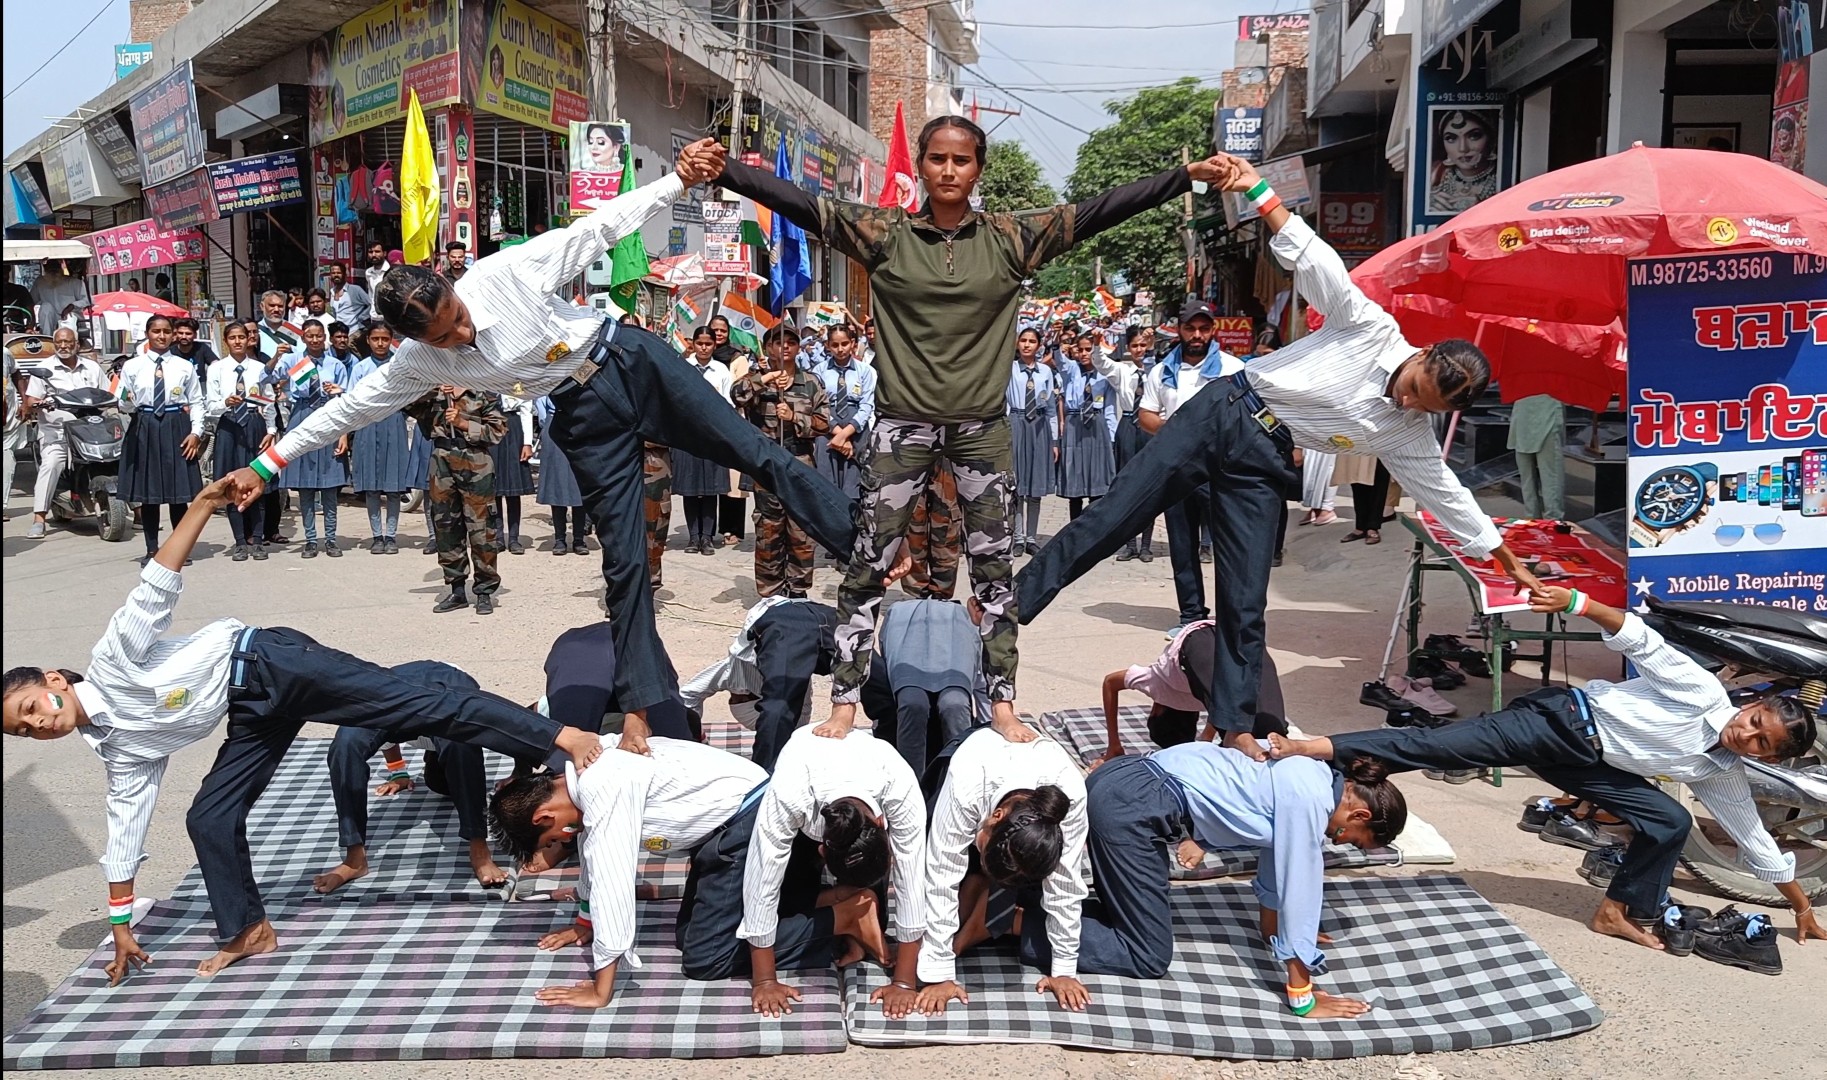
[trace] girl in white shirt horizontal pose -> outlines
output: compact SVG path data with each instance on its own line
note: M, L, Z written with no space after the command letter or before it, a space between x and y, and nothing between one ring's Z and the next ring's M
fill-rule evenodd
M1624 682L1591 681L1582 689L1545 689L1522 696L1502 711L1459 721L1439 729L1387 729L1300 740L1271 736L1273 756L1299 755L1343 761L1362 756L1382 758L1393 770L1527 767L1544 780L1622 818L1636 830L1622 863L1589 927L1660 951L1664 946L1645 926L1660 921L1673 873L1691 826L1690 814L1647 778L1663 776L1687 784L1739 847L1739 861L1757 878L1775 884L1795 910L1798 941L1827 936L1815 919L1807 894L1795 883L1795 857L1777 846L1758 813L1741 758L1774 762L1808 753L1817 734L1809 709L1796 699L1770 695L1737 708L1716 677L1673 647L1640 619L1562 587L1540 586L1530 594L1533 612L1584 615L1599 626L1609 647L1625 655L1641 674Z
M166 637L183 586L180 571L210 517L234 497L234 482L226 478L209 485L195 498L95 647L87 674L19 666L4 673L4 733L48 741L78 732L102 760L108 775L107 842L101 863L109 882L109 914L116 956L105 968L112 984L150 959L131 933L133 889L165 768L172 753L210 737L226 719L227 737L188 814L188 824L223 947L196 970L207 977L241 958L275 950L278 941L258 894L247 837L247 814L306 721L384 729L404 737L426 735L473 743L511 756L544 760L556 747L584 766L602 752L596 735L559 724L495 695L429 686L319 643L294 629L250 627L234 619L220 619L185 637Z

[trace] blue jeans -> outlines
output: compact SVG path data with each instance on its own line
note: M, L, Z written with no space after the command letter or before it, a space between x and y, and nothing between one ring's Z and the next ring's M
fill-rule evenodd
M364 495L372 537L393 537L397 535L397 528L404 493L368 491ZM383 498L385 502L385 525L383 528Z
M338 489L333 488L315 489L305 488L299 490L302 524L306 543L313 543L317 540L316 515L321 505L324 527L324 540L332 543L336 538L338 503L337 499Z

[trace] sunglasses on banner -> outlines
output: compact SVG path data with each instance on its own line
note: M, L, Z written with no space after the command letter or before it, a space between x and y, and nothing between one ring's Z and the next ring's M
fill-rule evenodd
M1766 545L1774 545L1780 542L1785 535L1785 530L1780 521L1749 526L1730 524L1721 525L1715 529L1714 534L1717 543L1723 546L1730 547L1740 542L1749 533L1758 541Z

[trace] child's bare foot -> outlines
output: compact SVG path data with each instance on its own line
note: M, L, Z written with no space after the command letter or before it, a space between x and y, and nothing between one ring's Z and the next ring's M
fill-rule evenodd
M855 721L856 704L847 702L833 702L830 717L814 729L815 734L822 737L842 739L848 736L853 729Z
M1591 930L1601 935L1614 936L1659 951L1664 950L1664 946L1658 938L1630 921L1621 903L1608 899L1603 901L1588 924Z
M878 916L875 893L864 891L833 905L834 932L851 938L858 942L867 958L885 966L888 960L887 941Z
M1035 741L1039 738L1038 734L1020 721L1012 701L997 701L992 704L992 714L991 727L1007 741L1013 743L1023 743Z
M494 861L488 843L484 838L469 841L469 861L473 872L478 882L485 888L493 888L505 885L507 880L506 874Z
M201 962L196 970L199 977L208 977L245 958L274 951L277 947L276 935L270 921L264 919L240 933L211 957Z
M370 869L365 854L365 846L347 848L346 856L342 863L329 871L315 876L313 880L313 889L319 894L326 895L345 885L366 875Z
M840 939L844 947L842 952L835 961L835 966L841 969L859 963L864 957L864 947L852 937L845 936Z
M1332 754L1331 741L1324 737L1304 739L1290 739L1283 735L1271 733L1269 737L1269 757L1276 759L1303 756L1324 760L1329 759Z
M1176 859L1183 868L1190 871L1198 868L1203 862L1206 852L1195 840L1188 838L1182 840L1176 848Z

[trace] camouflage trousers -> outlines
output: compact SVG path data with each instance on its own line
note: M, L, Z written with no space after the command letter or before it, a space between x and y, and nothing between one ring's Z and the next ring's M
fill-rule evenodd
M1010 499L1013 491L1011 431L1005 416L987 420L945 425L898 419L877 419L862 461L859 539L838 594L833 701L858 703L871 666L877 622L885 592L882 578L898 555L898 542L908 536L915 513L942 463L951 466L961 513L973 593L983 610L981 629L987 687L991 701L1013 701L1017 661L1017 614L1011 567Z
M644 506L647 531L647 556L651 588L659 589L662 585L662 560L670 530L672 499L672 470L669 447L647 442L644 447Z
M470 561L474 558L474 594L491 596L500 586L496 554L501 550L500 525L493 461L488 448L460 449L438 447L433 450L427 496L438 560L446 585L461 589L469 573Z
M925 495L914 506L911 526L906 538L912 564L909 574L901 580L906 594L918 598L951 599L956 591L958 566L961 560L963 536L963 515L958 503L957 482L949 466L942 461L933 474Z
M771 492L757 486L755 493L754 521L755 525L754 572L757 594L764 598L782 594L798 597L808 595L813 583L816 545L804 528L787 514L784 504ZM795 455L809 467L813 463L809 455Z

